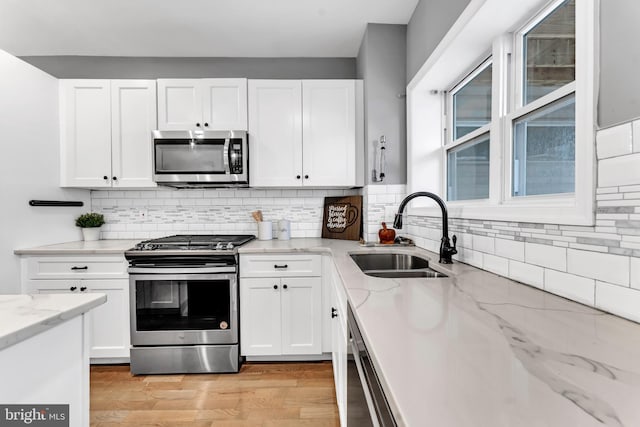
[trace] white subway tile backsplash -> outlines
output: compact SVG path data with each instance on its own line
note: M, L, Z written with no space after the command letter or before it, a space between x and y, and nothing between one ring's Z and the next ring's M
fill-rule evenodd
M561 271L567 271L567 250L564 248L546 245L531 243L525 243L525 263L537 265L550 268Z
M574 249L568 249L567 258L567 271L570 273L611 283L624 286L629 286L629 266L630 264L629 257Z
M630 258L630 285L632 288L640 290L640 258Z
M472 238L472 244L474 250L486 253L493 254L495 253L495 238L484 236L474 234Z
M596 194L602 194L615 193L619 192L618 187L600 187L596 189Z
M640 153L605 159L598 162L598 186L609 186L632 185L640 184Z
M616 314L636 322L640 322L640 291L632 288L627 288L604 282L597 281L596 285L595 306L602 310Z
M586 278L549 269L545 269L544 280L544 289L552 293L586 304L593 306L595 302L595 280Z
M478 268L483 268L483 254L480 252L465 248L458 248L458 254L454 258L461 262L466 263ZM434 251L438 251L437 247Z
M542 289L544 284L544 268L513 260L509 260L509 273L508 277L514 280L534 286Z
M494 273L503 276L507 277L509 273L509 261L505 258L484 253L483 256L483 269Z
M513 259L519 261L524 261L525 246L524 242L509 240L501 239L497 238L499 239L495 239L495 254L502 257Z
M633 143L632 126L630 122L622 125L616 126L597 132L596 140L597 146L597 155L598 159L603 159L616 156L620 156L630 154L633 152Z
M633 151L636 152L640 152L640 120L635 120L637 121L632 122L633 142Z

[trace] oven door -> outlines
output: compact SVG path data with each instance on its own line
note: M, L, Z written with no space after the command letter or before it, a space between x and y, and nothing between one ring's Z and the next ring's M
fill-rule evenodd
M131 342L133 346L185 345L206 344L238 344L238 287L236 274L189 274L130 274L130 300Z

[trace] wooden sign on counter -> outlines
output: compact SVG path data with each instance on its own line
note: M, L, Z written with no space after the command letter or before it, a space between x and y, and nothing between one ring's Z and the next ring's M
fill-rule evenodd
M348 240L359 240L362 233L362 196L346 196L342 197L325 197L323 221L322 234L322 238L326 238Z

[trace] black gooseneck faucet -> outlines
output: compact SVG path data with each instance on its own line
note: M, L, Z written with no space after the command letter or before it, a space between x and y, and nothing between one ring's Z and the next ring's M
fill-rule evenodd
M401 229L403 220L402 219L403 212L408 202L417 197L425 196L432 199L440 206L442 213L442 236L440 248L440 257L439 262L445 264L453 264L452 256L457 253L456 244L457 239L455 235L452 235L453 247L450 242L448 232L448 216L447 209L443 200L435 194L428 192L416 192L409 195L402 200L399 206L393 225L395 229Z

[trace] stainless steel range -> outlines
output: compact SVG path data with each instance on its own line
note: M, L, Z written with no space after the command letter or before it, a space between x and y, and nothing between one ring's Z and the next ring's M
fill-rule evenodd
M238 342L239 321L238 310L238 271L237 248L254 239L254 235L177 235L142 242L124 254L129 263L131 334L131 373L136 374L229 372L238 372L240 365Z

